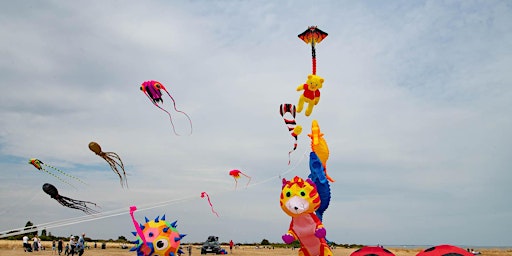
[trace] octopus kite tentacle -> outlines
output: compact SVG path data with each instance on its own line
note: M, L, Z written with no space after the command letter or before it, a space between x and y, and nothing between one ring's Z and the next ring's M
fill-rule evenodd
M95 203L88 201L86 201L76 200L59 194L57 188L51 184L47 183L45 183L42 187L43 191L62 205L66 207L80 210L86 213L87 214L95 214L99 212L95 210L90 208L89 205L95 205L93 206L98 207Z
M128 189L128 186L125 169L124 170L124 165L119 155L113 152L103 152L100 145L98 143L94 142L90 142L89 145L89 149L95 153L97 155L103 158L109 165L114 172L115 173L119 176L121 185L123 188L125 184ZM120 168L124 174L122 176L119 170Z

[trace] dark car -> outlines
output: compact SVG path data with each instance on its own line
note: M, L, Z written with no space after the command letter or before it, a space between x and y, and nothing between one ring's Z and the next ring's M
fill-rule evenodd
M207 240L203 244L201 250L201 254L205 254L209 253L220 254L222 249L221 250L220 244L218 241L218 237L214 236L209 236Z

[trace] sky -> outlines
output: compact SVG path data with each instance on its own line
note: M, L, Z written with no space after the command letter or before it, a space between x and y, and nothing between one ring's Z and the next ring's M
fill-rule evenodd
M279 243L291 220L278 205L282 178L305 177L309 174L310 128L312 120L317 120L329 147L328 172L336 181L331 183L331 202L323 217L328 239L338 243L413 245L452 244L456 245L511 246L512 242L512 171L512 72L512 3L508 1L206 1L1 1L0 6L0 165L0 232L24 227L28 220L40 227L53 225L46 231L59 236L83 233L94 239L134 238L129 206L137 205L136 220L166 215L167 220L178 220L178 230L187 235L182 242L200 242L215 234L221 242L259 243L264 239ZM295 90L311 72L311 47L296 36L314 25L330 35L316 46L317 74L325 79L320 101L309 118L298 112L296 119L304 128L288 166L288 153L295 143L278 111L281 103L297 103L301 93ZM190 115L193 133L185 116L173 110L170 98L165 94L162 107L168 109L179 136L174 134L168 115L154 106L138 88L144 80L159 80L174 98L178 109ZM54 184L61 195L97 203L100 214L93 216L60 205L41 190L44 183ZM104 152L116 152L124 162L129 188L124 188L106 162L87 148L90 141L99 142ZM86 185L65 178L73 187L28 164L29 158L36 158L84 181ZM243 175L236 186L228 171L238 169L251 177L250 184ZM200 194L207 191L218 217Z

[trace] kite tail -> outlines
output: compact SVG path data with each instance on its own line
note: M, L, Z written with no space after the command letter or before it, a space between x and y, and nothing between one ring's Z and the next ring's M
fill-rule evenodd
M315 42L313 41L311 42L312 48L312 74L315 75L316 75L316 57Z
M320 207L316 210L316 214L320 220L322 220L324 211L328 208L330 201L331 195L329 182L326 177L322 163L318 157L315 152L311 152L310 155L310 164L309 162L311 174L307 177L310 178L315 184L321 200Z
M290 165L291 161L291 153L292 153L296 150L298 142L298 134L299 136L302 131L302 127L300 125L296 125L295 116L296 118L296 109L295 105L291 104L281 104L280 107L280 113L288 129L291 133L291 134L295 139L294 148L290 151L288 153L289 158L288 165ZM287 113L291 113L292 119L288 119L283 116Z
M72 199L68 197L62 196L60 196L60 199L56 200L62 205L71 208L80 210L86 213L87 214L95 214L99 213L99 212L89 207L88 204L92 204L96 207L98 207L95 203L88 201L84 201Z
M104 152L104 155L107 156L106 160L112 169L116 170L115 171L118 175L120 179L120 183L123 188L125 184L128 189L128 184L124 167L124 165L121 159L117 153L113 152ZM123 172L123 173L122 177L117 167L118 166L119 166Z
M248 178L248 183L247 181L246 188L247 188L251 180L251 177L241 172L240 171L241 174Z
M153 101L150 96L146 94L146 96L150 99L153 104L154 105L160 109L168 114L171 124L174 134L178 136L182 136L176 132L174 124L172 118L171 114L166 110L154 102Z
M55 170L68 177L76 180L80 182L85 185L89 185L88 184L84 182L80 179L74 176L68 174L64 172L57 168L47 164L41 163L44 165ZM61 180L62 182L62 179L58 179ZM48 173L50 173L49 171ZM66 181L65 183L67 183Z
M219 217L218 213L214 210L212 203L211 203L209 195L205 192L203 192L202 191L201 196L203 199L206 195L209 204L211 208L211 211L218 217Z
M296 149L298 144L298 140L297 136L293 136L295 139L294 145L293 149L288 152L289 159L288 164L289 166L291 162L291 153L293 153Z
M54 173L50 172L44 168L42 168L40 169L51 175L60 181L67 184L72 187L76 189L77 188L68 182L62 179L56 175ZM45 165L46 167L46 164Z
M173 104L175 111L181 113L186 116L189 122L190 128L190 134L192 134L193 130L192 122L190 117L189 116L189 115L182 111L177 109L175 100L174 99L170 94L165 88L161 88L166 92L173 102Z

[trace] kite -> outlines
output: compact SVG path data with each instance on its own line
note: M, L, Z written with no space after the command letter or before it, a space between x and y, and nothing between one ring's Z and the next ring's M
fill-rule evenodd
M320 196L313 181L309 179L304 180L296 175L292 180L288 181L283 178L283 183L280 198L280 205L283 211L292 218L289 228L287 233L282 236L283 241L287 244L291 244L296 240L300 241L301 247L297 255L311 255L317 256L321 255L328 256L334 255L327 244L326 235L326 230L321 221L314 212L320 207Z
M86 213L87 214L92 214L99 213L95 210L90 208L89 205L93 205L97 207L98 207L95 203L87 201L83 201L72 199L68 197L60 195L58 192L57 188L51 184L47 183L45 183L42 187L43 191L47 194L52 198L59 202L63 206L71 208L80 210Z
M292 136L296 139L295 140L294 146L292 150L288 152L289 159L288 164L289 165L291 161L290 157L291 153L295 151L297 147L298 134L299 135L300 135L302 131L302 126L298 125L296 125L296 119L295 121L296 113L296 109L295 105L287 103L284 104L281 104L279 109L280 113L283 118L286 125L287 125L288 131L290 131ZM285 117L286 113L290 113L291 117L292 118L287 118Z
M211 203L209 195L205 192L201 192L201 198L205 198L206 197L211 208L211 211L218 217L219 217L218 213L214 210L212 203Z
M323 218L323 214L328 207L330 202L331 196L331 192L329 182L325 174L324 169L322 163L315 152L310 152L310 160L309 164L310 168L310 173L307 177L312 180L315 185L319 195L320 199L320 205L315 212L318 217L322 222Z
M150 221L146 216L145 220L146 222L144 225L137 223L134 217L133 212L137 209L136 206L130 206L130 214L136 231L131 233L137 238L132 243L137 244L129 251L137 251L137 256L175 256L180 255L178 251L180 246L181 239L187 235L183 234L180 234L177 229L177 220L171 223L165 220L165 214L160 219L158 215L154 220Z
M436 256L440 255L453 256L451 255L458 256L471 256L475 255L475 254L464 249L460 247L448 244L443 244L435 246L423 250L416 254L416 256Z
M158 104L159 102L163 104L162 93L160 90L164 90L173 102L174 110L177 112L181 113L186 116L189 121L190 127L190 134L192 134L192 122L189 116L184 112L176 108L176 103L174 99L164 86L158 81L150 80L151 81L146 81L141 84L140 90L144 92L144 93L151 101L154 105L162 110L168 114L173 130L176 135L181 136L176 131L170 112L163 108Z
M35 158L31 158L28 162L29 164L33 165L36 169L41 170L51 175L56 178L62 182L74 187L74 186L69 183L61 178L55 174L49 171L45 168L43 167L45 166L54 170L70 178L72 178L84 184L86 184L86 183L74 176L68 174L57 168L50 165L44 163L40 160Z
M358 249L350 254L350 256L365 256L369 255L376 256L396 256L392 252L387 249L380 246L365 246L363 247Z
M317 120L313 120L312 123L311 134L307 134L311 139L311 147L312 151L316 153L316 154L320 160L323 166L323 170L325 173L326 178L331 182L335 182L335 180L330 177L327 172L327 170L326 163L329 157L329 150L326 141L323 137L324 133L321 133Z
M124 169L124 165L118 154L117 154L113 152L103 152L100 145L98 143L94 142L90 142L88 146L90 150L94 152L97 155L103 158L109 165L114 173L115 173L119 176L121 185L123 188L126 183L126 187L128 187L127 179L126 178L126 173ZM120 172L120 170L119 172L118 167L122 170L123 174L122 176Z
M237 187L237 181L240 177L241 174L249 179L246 185L246 189L251 180L251 177L245 174L239 170L234 169L229 172L229 175L233 177L235 181L235 190Z
M325 32L317 28L317 26L309 26L307 30L297 36L306 43L311 44L312 52L312 74L316 76L316 54L315 45L320 42L328 36L329 35Z
M297 108L297 112L301 112L304 106L304 103L308 103L307 108L304 115L308 116L312 113L314 106L318 104L320 99L320 91L319 89L323 87L324 79L319 76L309 74L306 83L299 85L296 89L296 91L304 91L302 95L300 96Z

